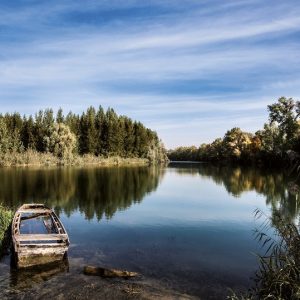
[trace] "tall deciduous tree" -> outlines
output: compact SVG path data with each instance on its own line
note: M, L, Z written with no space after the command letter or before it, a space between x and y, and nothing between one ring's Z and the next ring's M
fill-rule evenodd
M46 150L58 157L62 159L71 159L76 148L76 136L73 134L68 126L62 123L54 123L49 130L49 135L44 138L45 140Z
M299 133L299 125L297 121L300 114L300 101L295 101L291 98L288 99L284 97L280 97L277 102L273 104L268 106L270 123L276 122L278 125L279 131L283 141L284 150L292 148Z
M268 154L275 155L280 155L282 151L283 139L283 137L278 127L275 123L270 123L272 124L264 124L264 129L257 132L256 131L256 136L260 138L261 144L261 150Z
M225 154L226 154L228 158L240 158L243 153L246 154L249 150L249 148L251 144L252 135L250 133L242 132L240 128L235 127L225 133L224 140L223 139Z

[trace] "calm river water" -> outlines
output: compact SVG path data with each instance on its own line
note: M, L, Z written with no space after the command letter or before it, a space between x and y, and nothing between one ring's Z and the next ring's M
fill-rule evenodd
M257 207L271 214L273 209L280 209L288 217L293 218L298 214L296 199L287 193L287 184L290 179L282 173L250 168L219 167L206 164L182 164L170 164L167 168L149 167L95 168L78 168L30 169L20 168L0 169L0 202L13 208L28 202L46 203L58 213L70 236L69 268L56 271L62 278L76 266L85 264L102 265L136 271L148 278L156 279L169 288L207 299L224 299L229 289L247 289L251 284L250 278L257 268L257 259L253 253L260 251L260 245L254 240L253 231L259 224L254 221L253 212ZM0 293L13 294L40 284L40 278L34 273L18 278L18 273L9 267L9 256L5 256L0 263ZM55 271L42 275L42 282L59 275Z

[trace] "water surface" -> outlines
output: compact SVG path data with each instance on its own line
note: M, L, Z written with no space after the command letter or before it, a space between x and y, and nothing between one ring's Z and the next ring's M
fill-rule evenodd
M70 235L71 245L68 257L69 265L53 270L43 270L43 282L60 274L60 280L67 280L67 272L75 272L85 264L103 265L140 272L146 278L157 279L169 288L208 299L224 299L229 289L247 289L251 284L250 278L257 268L257 261L253 253L261 251L253 236L253 230L258 224L254 222L253 213L254 209L259 208L271 214L273 210L278 209L289 218L293 218L298 214L296 198L287 192L287 184L290 178L283 173L249 168L244 169L237 167L219 167L206 164L170 164L167 168L149 167L95 168L52 168L48 169L14 168L0 170L0 201L6 205L15 208L22 204L31 202L44 203L53 208L60 217ZM0 287L2 292L12 295L40 284L41 277L37 276L41 270L19 273L9 267L9 256L5 256L0 263Z

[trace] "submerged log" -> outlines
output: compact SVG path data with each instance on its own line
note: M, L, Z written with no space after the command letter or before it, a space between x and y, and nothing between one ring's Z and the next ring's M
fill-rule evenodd
M121 270L111 269L101 267L85 266L84 269L84 274L88 275L99 276L109 278L119 277L126 278L134 277L139 275L138 273L134 272L130 272L125 270Z

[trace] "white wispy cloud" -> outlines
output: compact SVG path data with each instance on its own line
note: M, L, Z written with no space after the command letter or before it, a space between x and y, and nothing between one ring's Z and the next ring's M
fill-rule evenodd
M295 1L280 2L251 0L247 1L186 1L184 6L181 1L153 1L149 3L138 1L87 1L86 6L80 1L58 1L54 6L47 3L18 7L5 7L0 5L0 96L1 112L19 110L26 113L34 112L37 108L62 106L66 110L82 111L89 105L101 105L114 107L121 114L126 114L140 120L158 131L170 147L180 144L180 137L184 143L196 143L201 140L212 140L233 125L256 130L267 116L266 105L282 95L296 97L300 95L299 81L300 59L298 34L300 26L300 8ZM142 10L152 9L150 16L138 14ZM97 12L95 22L90 22L89 15ZM189 128L190 134L183 134ZM253 114L247 118L247 112ZM221 118L214 118L216 113ZM181 116L183 122L178 122Z

